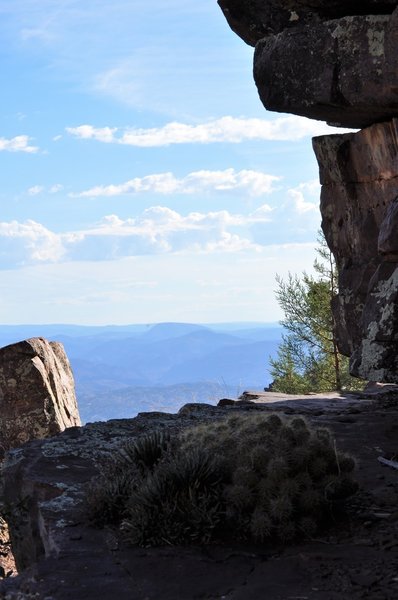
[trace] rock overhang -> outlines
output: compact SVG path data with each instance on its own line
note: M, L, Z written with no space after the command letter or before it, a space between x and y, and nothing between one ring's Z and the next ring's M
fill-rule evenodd
M299 115L343 127L361 130L355 133L323 136L314 140L314 149L319 163L322 188L320 206L323 230L328 244L334 255L339 272L339 293L331 301L340 351L351 358L352 374L375 381L398 382L398 308L398 204L398 150L397 129L398 107L398 1L392 0L218 0L232 29L248 43L254 46L254 78L263 104L268 110Z
M318 22L350 16L371 15L390 15L398 4L396 0L282 0L218 0L218 3L232 30L248 44L253 46L265 36L278 34L287 29L291 29L303 24L314 24Z

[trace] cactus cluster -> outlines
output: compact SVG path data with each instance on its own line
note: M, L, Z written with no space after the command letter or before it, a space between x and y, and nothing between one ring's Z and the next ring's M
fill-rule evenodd
M143 545L176 544L236 538L262 542L268 539L276 539L287 542L303 535L311 537L327 522L331 509L356 491L357 485L351 476L356 463L348 455L338 452L328 430L321 428L311 429L303 418L283 419L276 414L266 415L258 413L254 415L236 414L218 421L203 424L184 431L174 440L156 433L130 442L122 448L117 459L103 473L99 481L91 485L91 498L100 495L100 502L94 502L95 510L91 506L91 515L97 523L106 520L120 523L126 539L133 544Z
M258 414L253 416L233 416L223 422L200 426L185 433L181 445L182 450L188 451L194 447L205 447L210 454L218 457L221 467L227 475L223 496L225 504L225 522L228 528L233 527L238 535L260 541L273 537L287 542L300 535L314 535L330 514L330 510L335 503L344 499L356 491L357 485L351 476L356 464L351 457L337 451L328 430L323 428L311 429L303 418L297 417L286 420L275 414L268 415Z
M136 489L142 485L143 481L153 470L160 459L167 451L172 441L168 432L156 431L151 434L128 440L112 457L104 457L99 462L100 475L91 481L86 491L86 508L90 521L98 525L119 523L126 513L129 499Z
M128 503L128 514L122 522L122 530L127 541L142 546L171 544L202 543L210 542L223 517L222 474L217 463L207 451L199 447L186 452L176 451L160 462L154 472L143 481L142 485L131 494Z

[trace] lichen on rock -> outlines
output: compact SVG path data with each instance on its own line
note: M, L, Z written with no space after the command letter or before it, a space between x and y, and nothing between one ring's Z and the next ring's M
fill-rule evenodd
M73 374L62 344L55 342L49 342L43 338L32 338L0 349L0 453L9 448L15 447L29 440L51 436L69 427L80 425L80 420L75 393Z

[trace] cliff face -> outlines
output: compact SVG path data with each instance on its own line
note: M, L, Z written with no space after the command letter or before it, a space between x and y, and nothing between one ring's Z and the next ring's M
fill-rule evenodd
M254 77L262 102L267 109L291 113L322 120L335 125L363 129L357 133L325 136L314 139L313 146L320 167L322 227L339 269L339 294L333 307L341 352L351 357L351 373L371 380L398 382L398 312L396 307L398 295L398 134L398 1L392 0L218 0L231 28L248 43L254 45Z

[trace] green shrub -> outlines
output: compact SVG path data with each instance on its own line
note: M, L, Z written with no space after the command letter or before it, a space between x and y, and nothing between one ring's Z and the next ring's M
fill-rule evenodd
M303 418L283 419L277 415L234 415L220 421L200 425L184 431L172 442L169 438L156 433L128 443L122 449L110 468L106 467L95 485L95 511L91 501L91 515L96 522L119 522L126 538L131 543L140 545L179 544L236 538L262 542L268 539L277 539L287 542L300 535L313 536L327 522L334 507L356 491L357 485L351 476L356 462L350 457L337 451L329 431L323 428L311 429Z
M210 541L214 531L220 523L222 515L222 475L216 460L200 447L186 452L177 451L174 455L170 453L146 479L140 488L131 494L128 504L128 515L123 522L122 528L128 541L134 544L142 545L181 544L199 541L204 542Z
M86 502L87 512L90 520L98 525L117 523L125 516L129 499L136 489L141 485L148 473L152 471L155 466L168 449L170 442L170 434L156 431L152 434L143 436L126 442L112 458L104 458L100 463L100 475L91 481L86 493Z
M146 475L148 470L151 472L159 461L167 451L171 442L171 437L168 432L160 431L155 431L152 433L127 442L121 447L120 454L124 459L128 463L136 464L142 473Z

